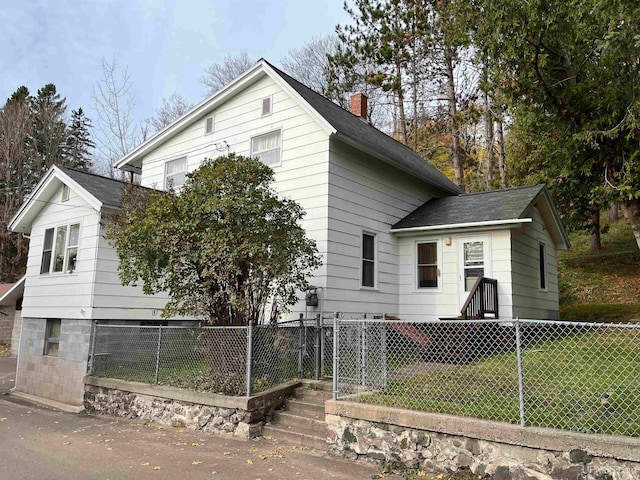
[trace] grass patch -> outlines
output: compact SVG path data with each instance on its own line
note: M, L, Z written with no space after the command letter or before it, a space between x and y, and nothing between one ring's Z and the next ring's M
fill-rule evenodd
M602 236L602 251L597 253L591 252L589 235L584 232L571 232L570 237L572 245L570 251L558 253L558 263L561 318L571 320L618 322L625 322L637 317L640 310L640 253L632 232L625 220L621 220L608 226ZM606 222L605 215L602 222Z
M527 345L523 351L523 372L525 388L526 425L550 427L588 433L622 434L640 437L640 330L613 330L609 331L600 330L566 336L556 340ZM519 423L519 405L516 354L509 352L495 355L467 365L431 365L407 378L391 380L383 392L362 395L360 402L417 410L467 416L513 423Z

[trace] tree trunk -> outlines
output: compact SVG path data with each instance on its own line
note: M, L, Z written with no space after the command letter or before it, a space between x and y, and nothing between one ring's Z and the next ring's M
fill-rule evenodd
M460 150L460 135L456 123L457 108L453 62L453 53L449 47L445 47L444 57L446 70L447 86L447 98L448 102L449 124L450 133L452 136L452 146L451 153L452 163L455 173L455 182L458 186L462 186L464 179L464 168L462 156Z
M493 119L488 92L484 91L484 104L485 142L486 166L486 184L487 190L491 190L493 177L493 148L494 138Z
M591 240L591 247L593 252L599 252L602 248L601 244L600 223L600 213L598 209L592 212L592 217Z
M609 224L611 224L616 223L619 219L618 203L614 202L610 207L608 214L608 218Z
M497 137L498 159L498 164L500 175L500 185L502 189L508 188L508 184L506 170L506 157L504 145L504 139L503 124L501 119L496 123L497 131Z
M402 83L399 79L397 90L398 100L399 114L400 130L400 134L401 140L403 144L407 145L407 126L405 113L404 106L404 95ZM399 60L396 63L396 74L400 80L402 74L402 70Z
M632 199L630 200L626 200L620 203L620 205L623 214L629 224L631 228L637 243L637 244L640 249L640 199Z

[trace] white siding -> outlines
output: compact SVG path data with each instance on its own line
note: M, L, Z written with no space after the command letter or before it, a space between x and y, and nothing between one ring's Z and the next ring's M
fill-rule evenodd
M462 273L460 257L461 239L480 238L489 242L489 256L486 275L498 281L499 318L511 318L510 230L506 229L489 231L472 231L459 234L432 234L426 233L398 237L399 263L399 314L402 319L413 320L436 320L441 317L457 317L466 298L460 291L460 285ZM440 285L436 290L417 289L416 243L421 242L430 242L436 240L439 244ZM451 245L444 245L445 237L451 237Z
M89 319L91 314L91 298L96 246L98 241L98 213L83 200L77 193L71 190L69 200L61 203L62 186L60 186L40 212L32 225L27 264L23 309L23 318L52 318ZM80 224L77 267L73 273L58 273L40 274L40 270L44 240L45 229L76 223Z
M215 125L213 134L205 135L205 117L171 138L143 159L142 168L142 185L163 188L164 165L167 160L187 155L189 172L196 170L205 158L211 158L227 153L218 151L212 144L226 141L231 152L249 156L251 137L276 130L281 130L281 165L273 167L276 181L273 188L302 205L307 214L302 223L310 237L316 240L318 249L325 261L327 256L328 165L329 136L318 123L270 77L265 76L214 110ZM262 98L273 96L272 115L261 117ZM319 287L325 287L325 266L317 271L312 283ZM293 310L292 316L305 311L304 303L300 302Z
M324 293L323 310L358 313L387 313L394 314L398 312L398 251L395 237L390 234L391 226L431 198L428 185L375 158L369 156L334 139L331 144L329 174L328 244L327 267L327 287ZM376 234L376 289L361 288L361 253L363 232Z
M537 208L533 208L532 215L533 222L513 232L512 243L513 308L513 315L522 318L547 319L557 319L559 315L559 305L556 249ZM541 291L539 280L539 242L544 243L546 249L547 289Z

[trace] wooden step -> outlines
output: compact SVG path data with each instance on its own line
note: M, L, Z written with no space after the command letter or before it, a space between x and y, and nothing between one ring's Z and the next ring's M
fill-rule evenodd
M291 414L321 421L324 421L325 415L325 411L324 404L312 403L295 399L287 400L285 407L285 411Z
M333 387L332 380L301 380L302 385L300 388L304 389L315 390L320 390L329 392L333 392Z
M310 435L293 431L288 429L273 425L265 425L262 433L263 437L268 437L281 443L286 444L304 447L321 451L325 451L327 448L327 442L326 438L322 438L314 435Z
M304 402L322 405L324 406L324 401L332 399L332 392L324 390L314 390L306 388L297 388L295 391L295 398Z

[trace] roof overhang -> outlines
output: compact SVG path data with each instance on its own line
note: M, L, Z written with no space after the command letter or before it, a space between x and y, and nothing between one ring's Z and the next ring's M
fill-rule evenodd
M515 219L491 221L473 222L438 225L434 225L392 229L390 233L399 234L411 234L424 232L435 233L443 232L452 233L469 230L515 228L523 224L532 222L532 218L519 218Z
M556 249L561 250L568 250L570 247L570 241L554 202L545 186L527 208L528 212L534 205L538 210L544 221L548 232L555 245Z
M8 229L14 232L28 234L31 232L32 223L40 212L50 201L55 192L59 190L62 185L66 185L76 193L94 210L100 211L103 205L100 201L58 167L53 165L40 181L10 221L8 225Z
M25 276L24 276L19 280L6 292L0 297L0 306L5 306L12 305L23 295L24 289L25 280Z
M217 92L202 101L166 127L132 150L115 163L114 167L122 170L140 173L142 159L174 135L182 131L195 122L205 117L222 104L239 92L243 90L266 75L274 81L293 98L299 103L303 110L315 119L329 135L335 133L335 128L330 124L314 109L261 58L255 65Z

